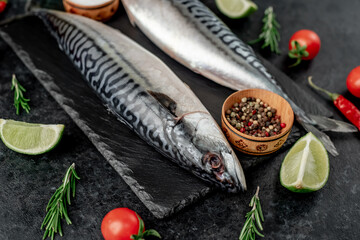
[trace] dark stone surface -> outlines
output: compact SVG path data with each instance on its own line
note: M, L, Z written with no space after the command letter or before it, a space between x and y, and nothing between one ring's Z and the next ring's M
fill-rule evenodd
M247 205L258 184L261 188L260 194L265 215L265 239L358 239L360 235L357 221L360 215L359 200L359 140L359 134L330 134L341 155L336 158L330 157L331 165L329 181L322 190L309 194L296 194L289 192L280 185L278 178L280 167L285 151L259 164L247 169L246 174L249 190L246 194L234 195L217 192L169 218L162 220L155 219L112 168L95 149L86 137L5 44L0 41L0 93L2 117L27 121L62 122L66 124L67 130L59 146L50 153L36 157L17 154L0 145L0 239L39 239L43 233L38 229L45 214L44 209L48 199L60 182L66 168L73 162L77 164L79 174L82 178L78 185L77 197L68 212L74 224L70 226L63 225L65 236L61 239L101 239L100 224L103 216L111 209L122 206L134 209L142 216L148 228L156 228L167 239L237 239L243 223L245 213L249 210ZM279 68L284 70L306 89L305 76L312 75L319 84L339 93L343 93L360 107L360 101L346 92L345 78L350 70L358 64L358 58L356 54L360 50L356 40L360 38L355 24L359 19L357 12L360 4L349 0L341 2L335 1L320 2L316 1L280 1L270 0L265 4L258 2L260 10L246 20L229 20L219 14L211 0L205 2L237 33L245 40L256 38L264 8L272 4L279 17L282 28L281 56L271 56L255 47L255 49L271 60ZM323 44L319 55L315 60L290 71L287 67L289 62L286 58L287 40L293 32L302 28L312 28L319 33ZM27 90L31 101L32 111L30 115L23 114L19 117L14 114L9 80L12 72L16 73ZM320 98L316 98L318 102L325 103L331 111L335 108ZM334 111L335 118L345 120L338 112ZM139 35L138 30L133 30L133 35Z

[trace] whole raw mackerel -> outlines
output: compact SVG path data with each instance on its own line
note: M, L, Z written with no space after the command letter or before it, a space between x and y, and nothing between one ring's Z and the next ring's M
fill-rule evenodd
M68 56L83 75L86 80L108 107L118 118L155 149L184 168L190 171L200 178L231 192L235 192L246 188L244 173L236 156L217 124L206 109L195 95L163 62L117 30L85 17L56 11L36 10L35 12L45 23L58 42L59 46Z
M259 60L251 48L237 37L214 13L198 0L121 0L132 24L137 26L160 48L174 59L196 72L224 86L237 90L242 90L248 88L260 88L269 90L282 96L291 104L298 121L306 130L314 133L324 144L328 151L334 155L338 155L336 149L328 136L314 127L316 126L324 130L341 131L339 132L358 131L352 125L320 116L309 116L288 97L278 85L276 81Z

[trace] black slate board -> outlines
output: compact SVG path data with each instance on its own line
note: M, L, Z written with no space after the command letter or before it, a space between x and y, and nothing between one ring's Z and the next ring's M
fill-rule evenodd
M27 66L56 100L73 119L76 123L85 133L97 148L122 177L153 214L160 218L167 216L177 210L182 208L188 203L210 191L209 187L199 179L172 163L155 151L129 129L118 121L103 105L101 101L82 78L81 74L72 64L66 55L61 52L55 40L47 31L40 19L32 16L10 23L1 29L10 35L15 44L21 44L23 50L16 49L17 53ZM4 35L3 36L8 42L12 41ZM27 57L31 56L31 60Z
M69 60L59 49L55 41L46 30L41 21L32 15L9 23L2 27L2 36L12 47L27 66L62 107L85 133L102 154L123 178L139 198L156 217L162 218L170 215L211 191L210 187L198 179L167 160L136 136L113 116L102 106L101 102L87 85L78 71L74 68ZM186 69L174 61L163 55L165 61L196 93L219 123L221 104L232 91L216 84ZM299 97L294 100L309 107L312 99L305 94L288 78L269 64L265 63L278 79L289 93ZM250 156L239 153L238 155L245 169L249 169L273 156L259 157ZM126 18L122 18L109 24L126 31L126 26L131 27ZM293 143L301 134L298 128L294 127L293 132L282 150ZM310 108L310 112L330 115L329 111L322 107ZM156 51L156 47L140 33L136 38L140 37L145 43L146 47Z

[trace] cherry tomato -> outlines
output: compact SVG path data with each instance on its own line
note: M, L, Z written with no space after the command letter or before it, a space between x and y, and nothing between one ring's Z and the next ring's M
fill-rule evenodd
M7 4L7 2L5 1L0 1L0 13L4 11Z
M350 92L355 96L359 98L360 98L360 66L354 68L349 74L346 81L347 87Z
M299 46L306 46L306 51L310 54L306 57L302 57L303 60L310 60L314 58L318 53L320 49L321 45L321 42L319 36L313 31L304 29L296 32L293 35L290 39L289 44L289 50L293 49L291 42L295 40L301 45Z
M134 211L127 208L116 208L107 213L103 219L101 226L101 231L105 240L132 240L130 238L133 234L137 235L139 230L139 220L136 213Z
M297 62L293 65L291 66L295 66L298 65L301 61L302 60L310 60L316 57L319 51L321 46L321 42L319 36L314 32L310 30L303 29L298 31L294 33L290 39L289 44L289 57L297 59Z

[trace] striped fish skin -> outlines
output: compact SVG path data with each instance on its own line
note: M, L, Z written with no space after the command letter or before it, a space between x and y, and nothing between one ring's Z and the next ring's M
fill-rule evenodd
M121 0L132 24L138 26L145 35L170 56L192 70L222 85L235 90L241 90L251 88L257 88L266 89L278 94L289 102L299 123L308 131L313 132L323 143L326 148L332 155L337 156L338 152L328 136L317 128L333 131L352 132L356 130L350 125L343 122L337 122L336 131L331 119L321 118L321 122L317 122L307 114L289 98L277 83L275 79L267 70L256 56L252 48L239 39L214 13L198 0Z
M100 98L117 117L144 140L162 154L202 179L230 192L236 192L246 189L245 177L239 161L217 124L203 105L190 89L163 63L156 57L116 30L87 18L71 14L47 10L36 10L35 14L41 18L57 41L61 50L65 52ZM166 102L171 102L171 108L166 107Z

